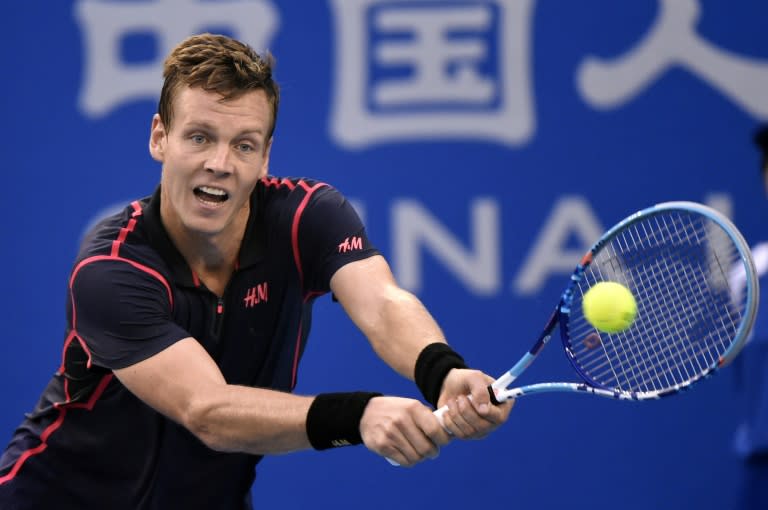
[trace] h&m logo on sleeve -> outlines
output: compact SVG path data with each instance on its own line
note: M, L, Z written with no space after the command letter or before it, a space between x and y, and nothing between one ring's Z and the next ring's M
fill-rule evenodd
M338 253L346 253L350 251L357 250L363 250L363 245L362 238L359 236L354 236L350 237L347 237L343 242L338 245Z

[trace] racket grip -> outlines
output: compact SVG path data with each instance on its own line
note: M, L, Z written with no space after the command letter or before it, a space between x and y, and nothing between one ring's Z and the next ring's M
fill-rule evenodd
M448 434L452 436L454 434L445 427L443 416L448 409L448 405L445 405L432 412L438 420L440 424ZM492 384L487 387L489 393L491 402L495 405L499 405L503 402L497 399ZM401 466L397 462L387 457L386 459L391 465L396 466ZM468 398L471 402L472 396L469 394Z
M445 405L440 408L432 412L436 417L440 423L440 424L449 435L453 435L445 426L443 416L448 409L448 405ZM471 400L472 399L471 394L468 398Z
M445 405L440 408L432 412L438 419L440 423L449 435L453 434L446 428L444 423L443 416L448 409L448 405ZM487 388L489 395L491 403L496 406L500 405L503 401L498 400L495 393L493 386L489 385ZM468 395L468 399L471 401L473 400L472 395Z
M445 405L440 408L434 411L433 410L433 415L437 418L440 424L448 434L452 436L453 434L446 428L443 420L443 416L448 409L448 405ZM396 467L400 467L400 464L388 457L385 459L392 465ZM471 399L471 396L468 397Z

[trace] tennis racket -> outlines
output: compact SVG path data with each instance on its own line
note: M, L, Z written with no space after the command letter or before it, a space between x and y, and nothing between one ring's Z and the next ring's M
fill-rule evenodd
M734 359L746 342L754 322L757 309L759 288L755 267L747 244L733 223L714 209L694 202L666 202L644 209L626 218L603 234L578 263L552 314L532 348L510 369L488 387L495 403L532 394L548 392L573 392L626 400L648 400L672 395L705 378ZM626 286L634 295L638 308L635 320L629 328L617 333L608 333L598 330L588 322L582 310L582 297L593 285L604 281L614 281ZM531 365L548 342L558 325L565 354L582 382L544 382L508 389L510 385ZM434 411L441 422L447 406Z

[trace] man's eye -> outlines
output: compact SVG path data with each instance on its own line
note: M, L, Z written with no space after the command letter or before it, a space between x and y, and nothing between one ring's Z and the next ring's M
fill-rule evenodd
M190 137L193 142L197 144L201 144L205 142L206 138L202 135L193 135Z
M242 152L247 153L251 152L255 150L253 146L249 144L245 143L243 143L238 145L238 149Z

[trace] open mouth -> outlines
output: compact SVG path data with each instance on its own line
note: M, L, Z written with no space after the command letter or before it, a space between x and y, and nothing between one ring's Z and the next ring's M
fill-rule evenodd
M193 191L197 198L203 202L210 204L220 204L228 200L229 196L227 192L223 190L206 186L195 187Z

